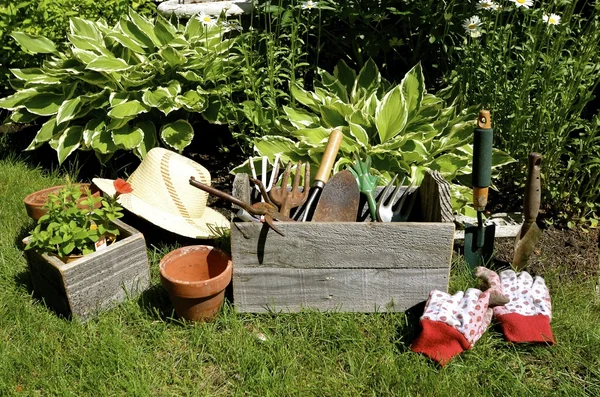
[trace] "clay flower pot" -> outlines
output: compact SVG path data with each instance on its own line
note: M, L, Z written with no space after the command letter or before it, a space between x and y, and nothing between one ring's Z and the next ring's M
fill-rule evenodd
M210 246L200 245L181 247L169 253L161 259L159 267L162 285L168 293L178 316L187 320L196 321L207 321L215 317L224 299L224 292L232 277L232 264L230 256L218 249Z
M34 192L25 197L24 202L28 215L36 221L47 212L43 208L50 194L55 194L65 186L63 185L56 186ZM91 189L93 196L97 197L101 194L98 188L88 183L80 183L79 186L81 191L83 192L87 189ZM84 195L77 201L80 202L88 198ZM95 208L100 208L100 204L99 202ZM79 209L83 209L82 205L78 205Z

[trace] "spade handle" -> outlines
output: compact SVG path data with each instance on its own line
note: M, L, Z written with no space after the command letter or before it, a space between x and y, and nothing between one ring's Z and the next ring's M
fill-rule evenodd
M524 214L524 222L523 229L526 229L521 233L524 234L529 227L536 221L540 207L541 195L540 168L542 155L538 153L533 152L529 154L528 163L528 169L527 180L525 188L523 208Z

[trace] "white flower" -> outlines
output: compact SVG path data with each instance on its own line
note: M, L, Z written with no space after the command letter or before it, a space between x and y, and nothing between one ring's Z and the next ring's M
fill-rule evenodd
M478 9L485 10L493 11L498 9L499 5L490 0L479 0L477 7Z
M516 8L521 7L530 8L533 4L533 0L510 0L518 7Z
M479 17L478 16L474 16L470 18L465 20L464 19L463 26L464 28L467 33L472 37L480 37L482 33L480 29L479 28L481 21Z
M212 16L202 13L200 13L197 17L197 19L201 21L201 23L205 26L215 26L216 22L215 18L212 17Z
M548 24L551 25L559 25L561 20L561 17L558 15L553 13L549 15L543 15L543 21Z
M302 9L306 9L310 10L314 8L318 8L318 2L312 1L313 0L308 0L302 4Z

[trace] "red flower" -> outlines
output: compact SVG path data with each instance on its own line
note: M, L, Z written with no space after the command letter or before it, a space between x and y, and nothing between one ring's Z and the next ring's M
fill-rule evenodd
M113 183L115 189L117 194L122 194L134 192L130 184L124 180L120 178L117 178Z

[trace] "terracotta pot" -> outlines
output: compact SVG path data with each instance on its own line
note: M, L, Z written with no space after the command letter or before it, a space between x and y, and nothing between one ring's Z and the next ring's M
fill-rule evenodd
M47 201L49 194L55 194L65 186L63 185L56 186L34 192L27 196L24 200L24 202L28 215L36 221L47 212L43 207ZM97 187L86 183L77 184L82 192L85 192L86 188L91 189L94 197L99 197L101 193ZM82 196L78 201L79 203L87 198ZM97 203L96 208L100 208L101 203ZM81 210L84 206L78 205Z
M178 316L185 319L195 321L207 321L215 317L224 299L224 292L232 277L232 264L230 256L218 249L210 246L200 245L181 247L169 253L161 259L159 267L161 278L161 283L169 295Z

